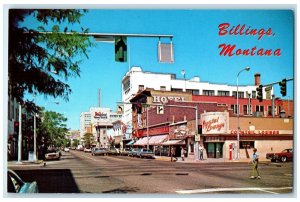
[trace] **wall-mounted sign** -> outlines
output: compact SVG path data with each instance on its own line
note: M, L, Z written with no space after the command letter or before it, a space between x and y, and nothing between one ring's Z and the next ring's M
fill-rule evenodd
M103 119L107 119L108 117L107 118L107 113L97 112L95 112L94 117L95 118L96 118L100 119L98 118Z
M189 135L189 127L188 129L186 125L180 125L176 127L174 131L174 134L176 139L180 139L188 135Z
M173 96L153 96L153 103L166 103L170 100L173 100L177 102L180 101L185 101L185 97Z
M280 134L279 130L253 130L255 131L247 130L240 130L240 135L278 135ZM237 134L237 130L231 130L230 134Z
M195 137L195 141L198 142L200 141L200 134L196 134Z
M201 114L202 130L202 134L223 134L228 132L228 127L229 113L227 112L207 112L209 113L205 113Z

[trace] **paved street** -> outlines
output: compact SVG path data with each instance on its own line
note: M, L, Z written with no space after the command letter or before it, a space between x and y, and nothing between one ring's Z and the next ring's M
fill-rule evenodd
M60 161L47 161L45 167L43 164L33 165L17 165L9 164L8 167L14 170L26 181L37 180L41 193L82 193L135 194L214 194L238 194L242 193L253 194L269 194L267 195L292 193L293 183L293 163L273 163L265 162L260 164L260 170L262 179L249 179L251 171L251 166L244 162L236 163L194 163L170 162L169 160L145 159L134 158L125 156L92 156L91 154L73 150L68 153L64 153Z

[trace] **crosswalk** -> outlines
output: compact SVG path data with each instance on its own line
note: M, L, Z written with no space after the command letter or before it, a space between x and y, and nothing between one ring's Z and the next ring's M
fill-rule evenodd
M238 192L250 192L248 191L262 192L272 194L279 194L279 192L274 192L277 191L282 191L291 192L293 188L294 187L267 187L263 188L259 187L249 187L235 188L229 187L231 188L216 188L204 189L186 190L180 190L176 191L176 193L181 194L203 194L214 193L231 192L231 193Z

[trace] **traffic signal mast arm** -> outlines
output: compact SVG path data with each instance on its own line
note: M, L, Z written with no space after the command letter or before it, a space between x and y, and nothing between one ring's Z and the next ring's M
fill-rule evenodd
M134 34L116 33L89 33L71 32L58 32L61 34L71 35L74 34L85 36L87 36L94 37L95 39L103 37L103 38L108 37L122 37L120 36L127 37L145 37L150 38L148 37L161 38L173 38L173 35L154 34ZM53 34L53 32L37 32L40 34ZM30 34L30 32L25 32L25 34Z
M266 87L271 86L277 84L279 84L283 81L278 81L280 82L269 83L271 84L262 85L262 87ZM282 79L287 81L285 82L293 80L293 78L288 78L290 79Z
M284 79L281 81L268 84L264 85L260 85L256 88L257 92L257 98L261 103L263 99L263 92L262 88L265 87L271 87L276 84L279 84L280 88L280 94L281 92L282 96L286 96L286 82L289 81L293 80L293 78L288 78L290 79Z

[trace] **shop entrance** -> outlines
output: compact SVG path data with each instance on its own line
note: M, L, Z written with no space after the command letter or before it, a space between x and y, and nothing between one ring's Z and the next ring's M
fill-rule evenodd
M223 158L223 147L224 143L222 142L219 142L215 143L207 143L207 154L208 158Z

